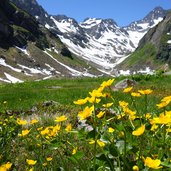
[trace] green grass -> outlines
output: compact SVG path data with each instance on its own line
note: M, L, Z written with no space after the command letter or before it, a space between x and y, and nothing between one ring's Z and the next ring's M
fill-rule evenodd
M151 63L154 63L155 65L156 61L154 62L154 60L156 55L156 51L155 47L151 44L147 44L141 49L137 50L124 61L122 65L123 65L123 67L127 69L128 68L132 67L132 66L136 68L136 66L142 66L142 64L146 65L147 63L149 67Z
M29 109L33 106L39 103L46 101L52 100L58 102L62 104L73 104L73 100L86 96L88 92L99 85L105 78L99 78L93 79L89 78L85 78L83 79L63 79L51 80L47 80L36 82L28 82L15 84L11 84L1 85L0 88L0 97L1 111L6 109L11 110L27 110ZM56 86L58 86L61 88L52 88Z
M164 96L171 95L171 76L156 75L152 76L146 75L137 75L131 77L138 82L131 92L136 92L140 89L147 89L151 88L155 92L141 91L141 97L132 97L130 92L114 91L108 87L109 82L104 83L104 89L98 89L98 93L92 93L91 97L102 100L97 104L90 101L81 106L74 105L70 108L69 104L74 100L90 96L88 92L98 88L103 80L108 80L108 78L93 78L71 79L49 80L37 82L28 82L21 84L14 84L2 85L0 88L0 97L10 97L9 102L3 104L7 106L11 102L20 106L24 104L30 106L29 102L35 102L37 103L45 97L49 100L52 98L61 103L55 106L44 107L43 110L33 113L28 114L23 112L19 115L0 115L0 154L1 158L0 165L0 170L5 165L11 163L11 170L17 171L30 169L46 171L47 170L63 170L67 171L86 170L110 171L119 170L132 170L133 166L137 167L141 170L151 170L159 167L153 164L154 159L158 159L162 162L158 164L164 168L158 170L162 170L169 171L171 167L170 159L171 155L169 151L171 141L170 136L170 132L167 132L170 127L170 123L171 101L170 97L165 98L165 103L168 99L170 103L160 109L156 106ZM78 119L81 115L89 126L82 125L81 129ZM28 159L35 160L34 167L28 163ZM68 123L72 124L72 129L66 131L66 125L68 129ZM114 84L125 78L123 77L118 77ZM61 86L61 89L52 89L52 86ZM23 95L19 103L14 102L22 95ZM149 157L153 160L150 163L146 161ZM32 119L36 119L36 124L32 123ZM22 153L22 157L18 157L18 152ZM51 162L47 161L47 157L51 157ZM111 106L105 107L104 104L110 104ZM99 112L104 113L99 117ZM122 104L118 102L125 100ZM102 96L107 94L109 96Z
M9 110L29 110L34 106L44 102L52 100L58 102L63 105L73 105L73 101L82 98L87 97L88 92L99 86L103 81L109 79L104 77L99 78L89 78L65 79L47 80L36 82L29 82L14 84L4 84L0 86L0 104L1 106L0 111ZM171 76L146 76L138 75L138 76L131 77L136 80L137 84L135 85L135 89L139 89L150 88L154 90L153 94L155 98L158 97L158 98L169 95L171 94ZM126 77L116 78L115 84ZM121 98L120 93L116 93L116 98ZM61 88L52 88L58 86Z

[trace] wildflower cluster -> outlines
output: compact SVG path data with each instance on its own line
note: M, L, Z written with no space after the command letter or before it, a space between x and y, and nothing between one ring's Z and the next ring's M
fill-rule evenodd
M170 157L171 159L171 153L166 149L170 149L171 137L170 139L171 111L165 109L170 109L169 105L171 101L171 96L168 96L162 99L160 103L156 105L156 113L152 112L148 112L149 106L148 96L152 94L154 90L148 89L135 91L133 87L128 87L123 90L123 93L128 96L131 101L128 102L123 100L118 102L116 101L110 92L110 87L114 80L110 80L102 83L99 88L89 92L90 97L74 101L74 103L85 107L78 115L79 120L85 120L91 129L84 129L89 132L87 137L90 145L93 145L92 150L94 151L93 162L93 167L96 167L100 161L104 161L103 169L116 170L114 169L125 170L136 170L136 171L144 169L158 169L163 168L167 169L171 168ZM136 102L138 98L145 101L138 105ZM164 109L160 114L158 109ZM100 164L98 168L103 168ZM105 91L109 88L107 92ZM162 149L162 151L157 150Z
M115 79L110 79L104 82L97 88L88 93L88 97L74 101L74 104L80 106L81 110L77 114L77 116L62 115L58 115L48 123L42 123L40 118L28 120L18 117L16 118L12 116L0 122L0 136L1 134L0 142L3 146L0 146L0 170L6 171L9 170L18 170L22 169L27 171L40 170L102 170L108 171L121 170L137 171L144 170L171 170L171 164L171 96L164 97L161 102L157 104L151 109L151 105L150 100L153 95L152 89L136 90L132 87L128 87L119 93L124 94L123 98L117 98L117 92L112 91L111 86ZM8 138L8 143L4 143ZM18 151L23 154L18 155Z

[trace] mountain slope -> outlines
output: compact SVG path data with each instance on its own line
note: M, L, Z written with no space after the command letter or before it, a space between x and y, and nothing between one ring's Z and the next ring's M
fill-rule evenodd
M114 68L136 49L141 38L146 34L149 29L153 27L161 21L165 15L165 10L159 7L156 8L152 11L143 19L132 23L128 26L122 28L117 26L116 22L111 19L107 19L87 18L83 22L79 23L74 19L63 15L59 15L55 16L49 15L47 13L35 0L31 1L25 0L10 0L18 5L18 6L27 11L32 15L37 18L39 22L54 33L58 35L60 39L68 48L71 52L77 55L80 59L84 59L88 64L94 66L99 70L106 73L111 74L114 72Z
M168 11L162 22L161 22L153 28L149 30L147 34L141 39L138 47L136 51L131 55L122 63L117 67L123 69L132 68L132 70L134 70L141 67L142 68L149 67L153 69L165 69L166 66L171 66L171 12Z
M12 3L7 0L1 0L0 3L0 67L0 81L5 82L21 82L25 80L31 80L44 79L52 77L59 77L66 76L64 77L79 76L95 76L92 74L99 74L99 72L92 68L84 62L71 53L68 49L55 34L52 33L47 29L40 25L36 20L36 19L17 7Z
M154 27L156 25L161 21L162 21L164 16L166 15L166 11L161 8L162 7L157 7L154 9L147 15L141 20L133 22L129 25L125 27L122 28L127 31L129 35L131 40L132 40L133 43L134 41L134 46L137 47L139 42L143 36L147 33L149 29Z

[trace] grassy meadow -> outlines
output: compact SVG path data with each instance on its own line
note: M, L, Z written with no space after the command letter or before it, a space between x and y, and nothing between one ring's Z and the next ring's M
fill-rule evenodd
M133 87L129 87L115 91L113 90L115 85L127 77L120 77L115 79L103 77L97 78L87 78L67 79L47 80L35 82L29 82L14 84L1 84L0 89L0 171L12 170L17 171L71 171L69 170L78 171L140 171L160 170L169 171L171 168L171 87L171 75L165 76L160 73L155 75L136 75L128 77L137 83Z

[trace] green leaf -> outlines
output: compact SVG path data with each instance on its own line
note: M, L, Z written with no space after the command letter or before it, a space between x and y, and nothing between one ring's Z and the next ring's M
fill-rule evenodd
M117 148L114 144L111 144L109 147L109 152L112 156L116 157L119 156Z
M73 155L75 158L79 160L80 159L84 156L84 153L81 151L77 151L77 153Z
M51 150L55 150L61 146L63 144L61 142L57 142L59 143L52 144L50 148Z
M171 168L171 164L167 161L163 162L161 162L162 167L163 166L167 166L165 167Z

